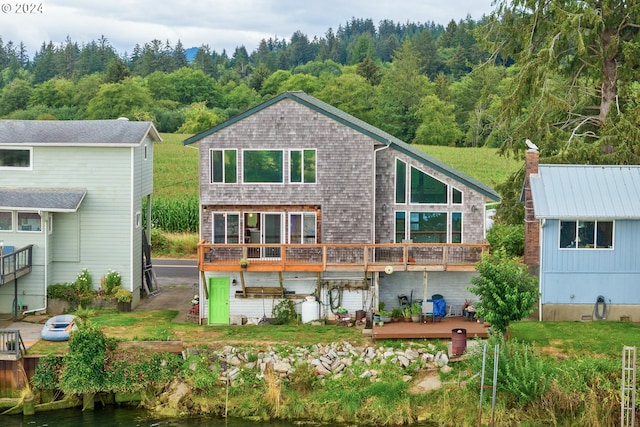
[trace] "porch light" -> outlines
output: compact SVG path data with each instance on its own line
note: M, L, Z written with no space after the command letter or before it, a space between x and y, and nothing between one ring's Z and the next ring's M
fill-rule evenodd
M475 213L477 210L477 209L475 205L472 205L471 208L471 212Z

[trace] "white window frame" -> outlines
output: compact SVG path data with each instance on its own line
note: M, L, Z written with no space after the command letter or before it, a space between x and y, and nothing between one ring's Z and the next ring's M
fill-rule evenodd
M28 171L33 170L33 148L31 147L7 146L5 147L1 147L0 150L5 151L29 151L29 165L25 167L11 166L0 166L0 170L9 170L14 171L21 170Z
M9 214L10 222L10 228L8 229L0 229L0 233L7 232L12 232L14 229L15 219L13 211L0 211L0 213L7 213Z
M288 223L288 232L287 237L288 243L293 244L317 244L317 214L314 212L290 212L287 219ZM292 217L294 216L299 216L301 221L301 230L300 241L293 241L292 237L292 226L293 222ZM305 231L305 216L313 216L313 241L306 241L307 237Z
M42 231L42 220L43 220L42 216L43 215L38 212L34 211L18 211L17 214L17 223L16 221L17 228L17 232L32 233L41 233ZM40 225L38 230L25 230L21 229L22 226L20 222L20 215L23 214L35 214L39 216L40 218Z

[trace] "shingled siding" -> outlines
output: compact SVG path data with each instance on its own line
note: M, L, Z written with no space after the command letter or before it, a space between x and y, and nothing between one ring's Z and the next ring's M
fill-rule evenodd
M394 242L395 224L395 211L404 211L455 212L462 212L463 216L462 224L462 243L470 244L477 243L483 243L485 239L485 223L484 214L485 196L440 172L429 168L424 164L396 150L392 147L378 151L376 158L376 189L378 205L376 209L376 243ZM454 205L450 203L446 205L412 205L408 203L400 204L395 203L395 170L396 158L407 163L407 174L411 165L446 184L459 190L463 193L462 205ZM384 203L388 207L383 210ZM474 213L472 209L473 205L476 209Z
M372 242L373 194L373 150L374 142L371 138L296 102L285 99L199 140L200 158L200 194L201 206L208 206L207 211L202 212L201 235L207 242L211 241L211 210L215 210L216 206L231 205L253 206L257 209L276 210L280 206L318 206L321 212L322 226L319 230L318 241L324 243L368 243ZM284 149L284 183L242 184L242 149ZM208 151L212 148L219 149L238 148L238 184L210 184L210 156ZM289 184L289 149L316 149L317 172L315 184Z

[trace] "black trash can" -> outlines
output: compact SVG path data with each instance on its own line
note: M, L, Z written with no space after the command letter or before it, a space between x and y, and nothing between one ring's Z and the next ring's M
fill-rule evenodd
M467 338L467 329L457 328L452 330L452 351L451 349L453 355L461 355L465 352L466 348Z

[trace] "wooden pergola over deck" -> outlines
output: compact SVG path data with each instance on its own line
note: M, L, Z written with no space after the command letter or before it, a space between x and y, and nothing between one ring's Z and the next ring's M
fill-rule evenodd
M480 261L483 253L488 250L488 244L427 244L409 243L387 244L213 244L202 241L198 245L199 270L205 272L316 272L339 271L382 272L389 266L395 271L474 271L476 263ZM243 269L239 260L247 260L247 266Z

